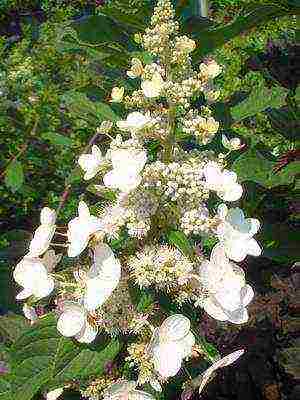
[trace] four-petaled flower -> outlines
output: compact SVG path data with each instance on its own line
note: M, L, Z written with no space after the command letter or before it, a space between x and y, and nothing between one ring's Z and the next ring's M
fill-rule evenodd
M29 252L26 256L33 258L37 257L43 254L48 248L54 235L56 227L55 223L56 221L56 212L48 207L44 207L41 211L40 218L40 226L36 230L30 244L29 248Z
M101 151L97 145L93 145L92 148L91 154L83 154L79 157L78 162L78 163L85 173L84 175L84 179L87 180L92 179L100 170L102 166L105 161L105 159L102 155Z
M68 224L68 229L67 234L69 243L68 250L68 257L75 257L79 255L86 247L88 243L91 236L96 232L101 229L102 224L100 219L94 216L90 215L89 209L84 201L80 201L78 208L78 217L71 220Z
M136 149L129 150L123 149L118 149L111 152L111 159L113 170L109 171L103 178L104 184L107 187L114 189L119 189L123 193L128 193L137 187L140 183L142 178L140 174L147 160L147 155L145 151Z
M227 170L222 170L218 164L214 162L209 162L204 168L204 175L206 183L206 187L210 190L215 192L222 200L227 201L234 201L238 200L242 196L243 190L242 186L237 183L237 176L234 172Z
M227 149L231 151L238 150L245 146L242 144L240 139L238 138L233 138L229 139L225 136L227 135L222 134L222 145Z
M190 329L190 322L188 318L180 314L176 314L167 318L160 327L155 330L152 337L150 345L150 351L152 355L155 370L164 378L175 376L180 369L183 359L191 355L193 346L195 343L195 338Z
M25 299L33 295L38 299L46 297L54 290L54 279L50 274L56 264L58 259L53 250L49 250L44 256L43 258L25 256L17 265L13 273L14 279L24 289L15 297L19 300ZM55 261L52 260L54 256Z
M225 204L221 204L218 208L218 212L221 222L217 228L217 235L224 248L227 257L237 262L244 260L247 255L258 256L261 254L261 249L258 243L253 237L258 231L260 227L260 223L257 219L249 218L245 218L243 211L239 208L234 208L228 209Z
M210 261L206 261L201 264L199 270L199 276L204 288L208 293L207 298L201 303L205 311L212 317L218 320L231 322L237 324L245 323L248 319L248 313L246 307L250 302L254 296L254 292L250 285L246 284L243 270L240 267L229 261L221 244L217 244L213 249L211 254Z

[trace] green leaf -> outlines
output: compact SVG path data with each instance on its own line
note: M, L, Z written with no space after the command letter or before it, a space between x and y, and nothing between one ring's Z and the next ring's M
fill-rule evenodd
M12 361L12 392L14 400L30 400L37 393L41 386L51 382L58 384L75 379L85 379L101 375L104 371L106 362L113 360L119 352L121 347L118 340L103 340L103 342L92 346L77 343L71 339L61 336L58 332L56 326L56 318L50 314L41 319L38 324L25 332L14 344L11 349Z
M255 182L269 189L281 185L287 185L292 183L297 175L300 174L300 162L294 161L277 173L273 171L277 161L272 161L266 158L255 148L252 148L240 156L233 164L232 169L237 173L240 182L247 181Z
M270 89L266 87L257 88L250 93L249 97L240 103L231 108L231 114L234 122L238 122L244 119L255 115L260 112L264 111L268 108L278 108L282 106L285 102L285 98L287 94L287 90L280 86L277 86Z
M294 113L293 113L286 107L279 109L272 109L267 112L267 115L270 121L272 128L288 139L293 140L297 139L299 135L300 123L299 119L295 117Z
M168 235L168 242L178 248L184 255L188 256L192 256L194 252L193 248L190 243L188 239L184 233L180 231L171 231Z
M88 97L83 93L73 91L69 91L62 96L62 99L66 105L74 114L78 114L78 117L83 118L89 120L91 117L97 120L98 123L104 120L117 121L119 118L110 107L106 104L99 102L94 102L88 99Z
M12 399L10 389L11 391L11 385L9 380L7 376L5 374L4 376L0 376L0 400L10 400Z
M198 33L196 25L193 32L194 33L194 37L199 39L199 45L193 53L194 61L199 62L206 55L212 52L217 48L223 45L235 37L253 28L272 20L276 17L281 17L287 15L300 14L300 8L299 3L288 1L275 2L273 3L256 5L258 4L256 2L250 3L248 7L249 11L242 15L238 15L233 22L225 26L212 28L205 30L200 29Z
M41 137L45 140L49 141L52 145L59 146L63 146L70 147L74 144L73 143L72 139L63 135L53 132L43 132L41 135Z
M7 314L9 315L1 316L0 319L0 332L2 337L13 343L28 329L30 325L29 324L25 317L15 314Z
M21 162L17 160L11 162L8 166L5 173L5 182L6 186L14 192L18 191L22 186L24 182L24 176L23 167Z

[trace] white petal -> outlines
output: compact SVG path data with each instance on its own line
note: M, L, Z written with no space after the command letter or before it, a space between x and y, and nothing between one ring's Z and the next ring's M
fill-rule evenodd
M98 331L98 329L87 322L86 323L83 330L78 334L75 337L78 342L83 343L90 343L94 341L97 335Z
M158 379L154 378L152 378L149 382L151 386L154 390L158 392L162 392L162 387Z
M64 388L59 388L55 389L51 391L46 394L46 400L56 400L63 394Z
M223 311L221 306L217 303L215 302L213 298L210 297L210 298L205 299L204 304L203 302L203 307L207 314L208 314L213 318L217 320L223 321L227 321L228 319L228 315Z
M48 276L47 279L40 280L36 286L34 287L33 292L34 296L38 299L40 299L49 296L54 289L54 285L55 286L53 278Z
M181 314L175 314L165 319L160 328L160 333L159 331L160 339L163 340L179 340L183 338L189 333L190 327L190 323L189 319Z
M232 201L236 201L240 199L243 193L243 189L241 185L237 184L232 184L234 185L229 185L226 187L225 187L223 191L217 192L218 195L222 200L230 202Z
M225 242L225 247L226 255L231 259L237 262L244 260L247 255L247 242L240 240L239 241Z
M179 344L175 342L170 342L168 343L164 343L154 348L153 355L153 361L155 370L163 377L167 378L168 377L175 376L181 367L182 359L182 350Z
M143 391L138 390L134 390L130 392L129 391L128 400L155 400L155 397L150 394ZM121 400L121 398L119 399Z
M199 394L200 394L212 375L217 369L222 368L231 364L237 360L244 352L244 350L238 350L228 355L214 363L211 367L206 370L202 376L202 380L199 387Z
M80 219L89 218L90 216L90 214L89 209L87 205L84 201L80 201L78 207L78 214L80 218Z
M86 314L82 306L73 302L69 302L64 305L64 310L58 320L57 327L58 330L63 336L70 337L74 336L81 332L85 325L86 321Z
M87 245L89 240L89 236L87 235L84 237L82 236L77 239L79 240L72 240L68 247L68 256L71 257L75 257L81 254L81 252L85 249Z
M16 295L16 299L18 300L22 300L26 299L32 295L32 289L28 288L26 288L24 289Z
M182 348L182 357L184 358L190 356L192 352L192 349L195 343L195 337L192 332L189 332L184 338L180 340L180 345Z
M47 250L54 235L56 229L55 225L40 225L36 230L34 234L34 236L30 244L28 256L33 257L37 257L41 255Z
M241 290L241 297L243 305L246 306L251 302L254 296L254 292L251 286L249 285L245 285Z
M56 214L55 210L53 210L47 207L45 207L41 210L40 219L41 224L52 225L54 225L56 221Z
M259 256L262 252L262 251L259 245L256 240L252 238L253 239L248 240L247 243L247 253L250 255L255 256Z

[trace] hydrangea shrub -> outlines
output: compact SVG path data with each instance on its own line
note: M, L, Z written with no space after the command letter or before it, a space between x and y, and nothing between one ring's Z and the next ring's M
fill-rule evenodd
M243 187L239 184L237 175L228 168L228 155L242 147L240 140L221 137L225 153L217 154L212 143L219 130L219 122L214 119L210 105L218 99L219 91L213 82L222 72L221 67L211 59L206 59L194 70L190 56L197 44L180 32L170 0L158 0L149 26L144 33L135 37L147 54L148 63L137 57L132 59L127 78L136 89L129 93L127 87L113 87L110 102L120 104L126 111L126 117L117 121L103 121L97 132L109 138L108 147L102 148L95 144L77 159L85 180L90 182L101 197L108 199L100 211L91 212L86 202L79 200L78 213L65 227L58 225L58 212L47 207L42 208L39 227L35 231L27 253L14 269L14 279L21 288L16 299L24 301L24 314L35 327L41 318L41 307L55 315L58 334L71 339L82 346L99 342L106 334L125 342L117 359L106 366L100 377L93 374L82 382L63 382L58 387L47 390L47 399L57 399L67 387L75 387L80 390L83 397L90 400L153 399L162 392L169 379L185 369L186 361L209 356L204 350L195 326L184 313L185 305L189 305L195 313L205 312L217 320L235 324L247 323L248 317L247 307L254 295L252 287L247 283L243 270L237 263L243 261L248 255L259 256L262 250L254 237L260 226L258 219L248 218L235 203L243 196ZM219 359L209 358L214 364L200 375L186 381L182 396L187 399L196 388L201 392L210 378L217 369L231 364L243 354L244 349L238 349L231 354ZM160 303L160 296L168 299L176 311L167 311Z

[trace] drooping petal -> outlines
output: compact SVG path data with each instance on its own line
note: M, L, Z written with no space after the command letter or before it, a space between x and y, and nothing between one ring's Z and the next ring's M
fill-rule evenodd
M28 288L26 288L24 289L16 295L16 299L19 300L24 300L31 296L32 294L32 289Z
M54 284L54 280L52 277L48 276L47 278L40 280L34 288L33 291L33 295L38 299L40 299L49 296L54 289L55 283Z
M245 285L241 290L241 299L244 306L247 306L252 300L254 296L254 292L251 286L249 285Z
M228 319L228 315L223 311L221 306L217 303L216 303L212 297L208 297L210 298L205 299L203 303L203 307L207 314L208 314L213 318L220 321L227 321Z
M130 392L129 391L128 400L155 400L155 397L152 395L146 392L138 390L134 390Z
M203 373L201 379L202 377L199 387L199 393L200 395L203 389L206 385L212 375L217 369L222 368L226 366L228 366L233 363L240 357L244 354L244 350L242 349L243 350L238 350L224 357L216 362Z
M55 389L51 391L46 394L46 400L56 400L63 394L64 388L59 388Z
M247 241L247 252L248 254L253 256L257 256L261 255L262 251L262 250L257 241L253 238Z
M180 340L180 344L182 348L182 358L184 358L190 356L192 352L192 349L195 344L195 337L193 333L191 332L189 332L184 338Z

